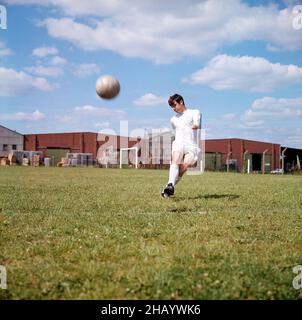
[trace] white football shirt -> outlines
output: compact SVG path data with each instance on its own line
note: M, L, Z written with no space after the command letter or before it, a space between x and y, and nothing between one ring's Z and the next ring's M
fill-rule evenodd
M192 125L201 125L201 115L199 109L187 109L182 113L178 113L171 118L171 124L173 129L175 129L175 142L185 145L192 146L198 146L198 139L197 130L192 130Z

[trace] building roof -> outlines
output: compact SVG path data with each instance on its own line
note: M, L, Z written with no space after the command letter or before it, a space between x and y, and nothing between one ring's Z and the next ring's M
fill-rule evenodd
M49 132L39 133L41 132L37 133L27 133L23 135L25 135L29 136L30 135L46 135L63 134L97 134L97 132L81 131L75 131L73 132Z
M273 144L280 145L279 143L275 143L266 141L253 140L242 138L220 138L216 139L206 139L206 141L223 141L234 140L247 141L260 143Z
M0 127L1 127L12 132L22 136L24 135L14 130L8 128L2 125L0 125Z

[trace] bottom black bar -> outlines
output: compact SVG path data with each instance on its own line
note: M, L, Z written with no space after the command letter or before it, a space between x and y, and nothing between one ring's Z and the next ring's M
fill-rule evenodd
M56 319L80 319L91 320L114 319L145 319L168 318L172 319L184 317L190 319L206 319L210 315L211 317L220 316L242 319L247 316L258 317L263 316L264 312L269 312L270 317L275 314L279 316L286 316L293 315L300 311L301 302L297 301L211 301L201 301L183 300L179 301L151 300L139 300L135 301L125 300L83 300L79 301L73 300L56 301L36 300L9 300L4 301L0 301L0 311L1 315L7 315L6 319L44 319L45 317Z

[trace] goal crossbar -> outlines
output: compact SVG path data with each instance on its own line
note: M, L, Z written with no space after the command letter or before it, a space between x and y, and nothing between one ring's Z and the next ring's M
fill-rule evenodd
M134 150L135 152L135 167L137 170L138 166L138 148L136 147L133 147L129 148L121 148L120 151L120 168L122 168L122 157L123 151L127 151L127 155L128 155L128 151Z

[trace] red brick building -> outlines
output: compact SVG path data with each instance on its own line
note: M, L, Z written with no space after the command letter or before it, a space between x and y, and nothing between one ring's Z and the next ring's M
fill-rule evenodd
M91 153L93 158L96 159L98 150L102 145L106 144L106 146L113 146L115 150L119 150L122 146L124 148L131 147L139 141L137 140L129 139L126 137L115 136L107 134L101 134L90 132L73 132L71 133L58 133L36 134L32 134L24 135L24 150L31 151L39 151L43 152L43 156L53 158L54 163L59 162L61 158L66 156L66 153Z
M246 172L249 166L250 171L268 172L280 168L280 145L271 143L256 141L233 138L231 139L214 139L205 141L206 170L232 170L242 172ZM139 141L138 139L103 134L99 135L92 132L76 132L72 133L29 134L24 136L24 150L37 151L42 151L45 157L53 157L55 162L60 161L60 158L66 156L66 152L75 153L91 153L94 160L97 156L98 151L101 145L112 146L114 150L119 151L122 146L124 148L131 147Z
M269 143L257 141L233 138L231 139L219 139L207 140L205 141L206 163L206 169L220 170L226 169L227 165L236 171L247 171L247 165L250 164L250 171L263 171L268 172L280 168L280 144Z

